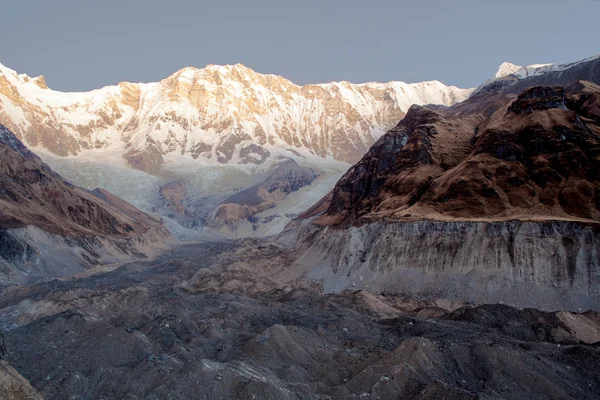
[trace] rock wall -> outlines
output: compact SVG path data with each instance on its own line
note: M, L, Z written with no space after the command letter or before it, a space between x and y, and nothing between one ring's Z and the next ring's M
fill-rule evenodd
M345 229L318 226L306 220L288 228L278 239L296 247L301 257L287 270L291 279L301 278L321 282L325 292L335 292L347 289L365 289L373 291L415 295L424 298L443 298L481 303L504 303L519 307L533 307L546 310L565 309L571 310L586 309L600 310L600 225L563 221L533 222L516 221L494 222L443 222L439 221L393 222L383 221Z

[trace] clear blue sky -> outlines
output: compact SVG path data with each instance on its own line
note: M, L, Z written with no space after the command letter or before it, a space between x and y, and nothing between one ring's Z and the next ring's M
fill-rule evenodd
M124 81L142 82L157 81L186 66L203 67L207 64L231 64L240 62L260 72L281 75L299 84L344 80L355 82L400 80L411 82L436 79L448 84L464 87L475 86L495 73L497 66L505 60L519 64L573 61L600 53L600 1L592 0L418 0L411 1L323 0L247 0L243 1L133 0L15 0L4 2L1 8L0 41L0 63L33 77L43 73L50 87L59 90L87 90Z

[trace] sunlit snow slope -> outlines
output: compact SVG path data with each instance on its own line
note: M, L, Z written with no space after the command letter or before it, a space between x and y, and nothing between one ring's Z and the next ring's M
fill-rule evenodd
M62 93L48 88L43 77L31 78L0 65L0 120L31 148L43 148L59 156L78 155L87 150L111 150L119 152L132 167L155 173L164 162L166 155L178 154L219 164L227 163L260 165L277 149L292 155L301 152L345 162L355 162L361 157L378 136L396 124L412 104L453 104L466 98L472 90L447 86L437 81L408 84L401 82L355 84L347 82L299 86L279 76L260 74L242 65L226 66L210 65L203 69L185 68L159 82L143 84L123 83L84 93Z

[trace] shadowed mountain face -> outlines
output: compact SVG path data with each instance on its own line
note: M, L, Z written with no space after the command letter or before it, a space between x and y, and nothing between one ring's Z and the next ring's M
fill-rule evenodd
M0 125L0 229L14 228L33 225L47 232L70 236L80 234L116 237L128 237L142 233L151 228L160 226L161 223L138 211L134 213L134 208L104 191L89 192L66 182L23 145L10 131Z
M141 258L154 247L161 247L167 235L160 222L106 191L99 189L90 192L72 185L64 180L24 146L10 131L0 124L0 285L27 282L71 274L96 264ZM157 241L153 245L148 241Z
M498 90L473 96L463 103L447 108L413 106L401 122L377 141L367 154L340 179L331 193L316 204L283 233L282 240L297 245L303 255L296 263L303 277L321 282L327 292L352 288L479 302L504 302L515 306L548 309L600 309L600 141L600 86L588 81L579 81L567 86L535 86L515 95Z
M414 105L403 120L376 143L359 163L350 169L338 183L330 196L312 211L326 208L325 214L316 221L321 224L334 225L369 222L385 218L401 220L425 219L568 219L600 222L600 87L590 82L580 81L566 88L537 86L526 90L517 97L498 93L472 99L457 106L435 111Z

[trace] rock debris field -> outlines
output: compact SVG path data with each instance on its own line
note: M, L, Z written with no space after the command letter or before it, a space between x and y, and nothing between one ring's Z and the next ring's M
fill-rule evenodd
M284 270L295 255L273 242L248 240L183 245L151 261L129 263L109 272L41 283L33 286L5 288L0 294L0 325L5 337L4 358L47 399L210 399L229 398L252 399L427 399L558 398L596 399L600 397L600 315L596 313L543 312L530 309L519 310L503 305L473 305L440 301L423 301L361 291L322 295L319 287L300 282L285 283L274 278L273 269Z

